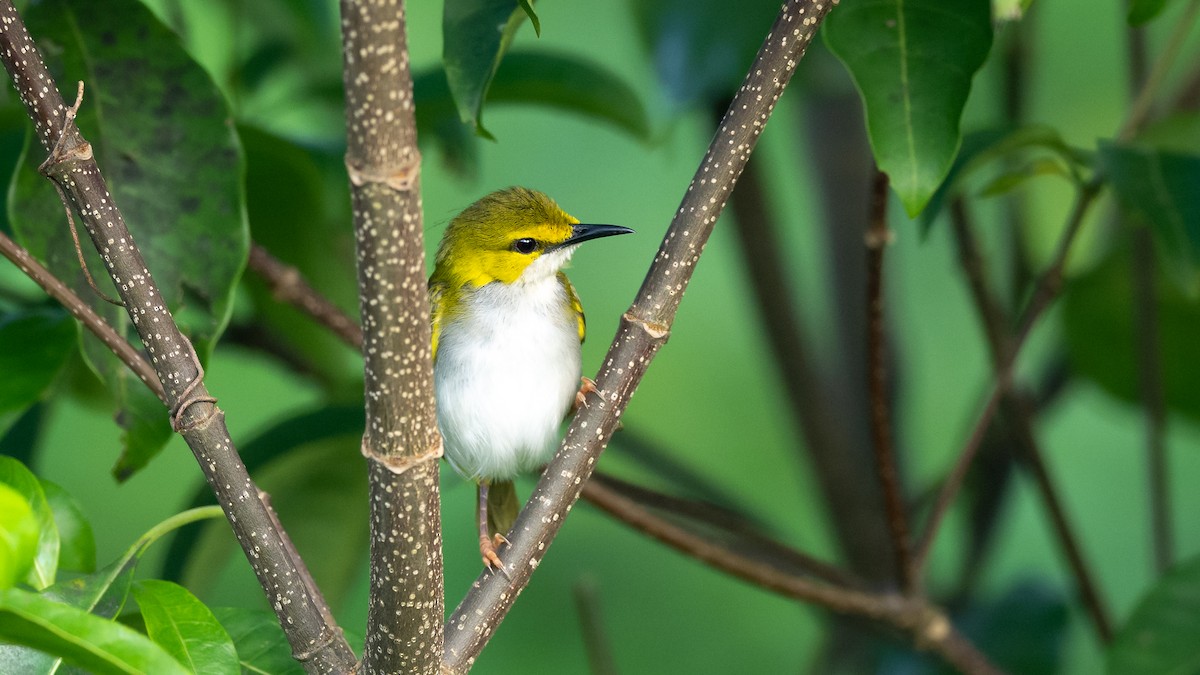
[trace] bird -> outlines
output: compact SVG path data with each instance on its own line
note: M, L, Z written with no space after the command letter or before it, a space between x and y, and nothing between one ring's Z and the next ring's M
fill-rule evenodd
M570 411L586 404L587 395L596 391L595 383L581 375L581 346L587 329L580 298L562 270L582 242L634 231L624 226L581 223L541 192L521 187L510 187L484 196L451 220L440 241L428 287L431 315L435 402L445 457L459 474L477 484L477 522L481 557L486 568L507 572L498 554L520 506L512 479L545 465L553 455L561 422Z

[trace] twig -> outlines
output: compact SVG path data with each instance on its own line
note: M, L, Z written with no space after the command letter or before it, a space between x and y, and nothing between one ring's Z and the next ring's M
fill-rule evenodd
M10 260L27 276L44 289L49 296L55 299L95 335L161 400L167 402L162 385L152 367L132 345L122 337L101 317L69 287L47 270L24 249L0 231L0 253Z
M573 594L582 632L591 675L617 675L619 671L616 665L611 642L605 629L600 609L599 595L594 580L584 579L577 582L573 588Z
M506 562L512 569L512 578L486 574L478 580L447 622L444 664L445 673L465 673L496 630L545 553L588 478L630 397L659 348L666 342L676 312L702 250L766 122L811 39L831 5L827 2L789 0L783 7L687 191L634 302L622 318L616 336L596 380L600 393L598 399L574 417L563 443L513 527L512 546L505 551Z
M422 215L419 186L420 168L407 41L404 3L393 0L341 0L343 78L346 95L347 150L345 161L350 182L355 232L360 313L362 317L366 427L361 448L368 461L370 517L370 596L362 670L369 673L437 673L441 664L444 608L439 479L439 459L443 453L434 406L431 328L426 290Z
M1183 14L1175 24L1163 49L1145 80L1134 102L1126 119L1118 133L1118 139L1125 141L1132 139L1145 123L1150 114L1154 101L1187 40L1192 28L1200 14L1200 0L1191 0Z
M345 342L357 350L361 350L363 339L362 331L357 322L335 305L313 289L295 267L284 264L259 244L252 242L247 266L267 282L275 298L298 308L332 331Z
M876 469L884 497L884 508L892 542L892 548L901 588L907 593L913 593L920 587L920 573L913 563L906 502L898 475L892 432L887 382L883 279L884 252L892 237L887 220L889 180L884 172L876 171L873 183L870 218L865 238L867 253L867 369L871 427Z
M992 673L998 671L970 642L958 634L942 612L919 598L911 598L889 593L873 593L828 584L793 574L783 574L769 563L752 560L735 551L714 545L707 539L669 522L654 517L632 501L599 482L594 481L586 484L585 491L591 493L591 501L627 521L665 544L731 575L785 596L815 604L837 613L873 619L905 631L918 647L931 650L952 665L967 673Z
M1106 643L1112 639L1112 624L1078 540L1068 521L1065 509L1042 458L1043 454L1034 434L1033 407L1013 390L1005 391L1000 401L1007 418L1012 421L1010 432L1019 451L1023 466L1033 474L1035 484L1047 510L1058 541L1063 550L1084 604L1101 640ZM965 203L957 198L951 208L952 225L958 247L960 264L966 274L976 307L984 324L993 365L997 372L1003 367L1004 354L1011 353L1010 340L1001 327L1008 323L1005 313L989 289L972 231Z
M1057 295L1070 248L1099 190L1100 183L1094 180L1081 187L1073 208L1059 241L1055 255L1047 270L1041 275L1024 312L1007 354L998 362L1002 365L995 370L996 381L991 388L978 418L946 479L939 490L937 498L915 550L914 563L919 571L923 569L942 521L959 490L989 425L999 407L1001 398L1011 385L1012 371L1021 348L1039 319Z
M291 644L292 650L311 672L342 672L354 667L355 657L337 628L326 623L301 580L295 562L287 552L233 446L223 415L204 386L191 344L178 329L102 177L89 146L67 115L67 107L11 0L0 0L0 55L35 126L36 135L50 156L42 171L67 193L98 251L106 261L115 286L148 353L170 409L178 414L179 428L214 491Z

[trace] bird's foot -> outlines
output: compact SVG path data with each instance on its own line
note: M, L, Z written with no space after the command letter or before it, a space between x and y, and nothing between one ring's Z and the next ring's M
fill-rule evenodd
M595 393L599 394L600 391L595 382L587 377L581 377L581 385L575 396L575 403L572 411L577 413L579 409L584 408L588 406L586 397L590 393Z
M490 538L485 535L480 535L480 551L484 566L489 570L499 569L507 578L512 579L497 553L497 549L502 545L510 542L502 535L498 533Z

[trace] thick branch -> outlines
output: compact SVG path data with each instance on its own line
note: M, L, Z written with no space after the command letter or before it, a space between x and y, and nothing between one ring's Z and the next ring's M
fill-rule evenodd
M160 382L175 424L198 460L288 637L294 654L312 672L342 672L354 667L355 658L338 629L326 621L306 588L298 561L290 555L235 450L224 421L224 415L205 388L195 351L176 325L101 176L90 147L78 131L38 51L10 0L0 0L0 55L35 126L36 136L50 155L42 170L67 194L106 265Z
M513 529L512 545L504 556L512 571L511 577L483 574L448 621L446 633L445 671L455 673L467 671L525 586L583 487L648 365L667 338L674 316L703 248L771 112L830 5L826 2L791 0L786 3L759 52L688 189L635 300L620 322L619 329L596 380L600 393L573 421L558 453L547 468Z
M341 10L347 131L346 165L350 180L355 230L365 379L366 425L362 448L369 462L369 495L371 512L370 597L363 667L366 672L436 673L442 654L443 583L438 459L443 454L434 405L429 305L426 293L423 232L419 184L420 158L417 148L404 4L395 0L341 0Z

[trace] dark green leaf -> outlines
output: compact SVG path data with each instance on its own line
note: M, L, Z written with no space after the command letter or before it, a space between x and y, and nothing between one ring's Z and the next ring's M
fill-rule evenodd
M643 141L650 140L650 128L645 108L636 92L616 74L601 65L566 54L514 51L507 55L496 74L488 94L488 103L540 104L551 108L584 115L609 123ZM454 113L454 104L444 72L439 68L416 74L414 81L417 123L422 138L432 135L451 169L468 176L473 172L477 155L476 138Z
M154 393L129 372L121 373L112 372L108 382L117 388L117 399L124 403L115 420L122 429L122 451L112 470L112 474L117 481L124 481L149 463L162 449L173 435L167 409ZM117 365L105 354L96 356L108 365ZM99 346L99 341L91 340L90 345Z
M177 661L145 636L120 624L35 594L16 589L0 590L0 641L28 647L60 657L72 664L100 674L151 673L167 675L189 673ZM0 666L15 663L0 655Z
M877 164L887 175L910 216L920 213L950 169L961 140L959 124L973 76L986 59L992 40L991 10L989 0L967 0L949 3L938 0L845 0L826 18L824 34L828 47L848 68L859 90L865 106L869 136Z
M25 581L38 590L43 589L54 583L58 565L60 542L59 535L54 519L54 515L47 501L39 481L24 465L12 458L0 456L0 483L7 485L19 494L27 501L38 521L39 534L37 555Z
M629 3L642 39L646 44L667 97L678 106L709 105L715 100L727 100L739 85L769 29L780 7L777 0L749 0L737 3L735 11L729 3L719 0L661 0L654 2L637 1Z
M243 673L270 675L302 675L305 671L292 656L292 650L274 614L268 611L225 607L216 607L212 611L234 642Z
M1129 0L1128 7L1127 21L1132 26L1140 26L1148 22L1158 16L1166 6L1168 0Z
M1132 276L1133 264L1129 251L1130 245L1116 247L1113 255L1094 270L1070 282L1063 300L1063 317L1068 351L1073 370L1097 383L1112 395L1131 403L1140 401L1137 355L1134 348L1137 343ZM1156 281L1159 344L1163 390L1166 404L1174 410L1200 420L1200 391L1194 384L1200 380L1200 362L1195 357L1195 336L1200 334L1200 301L1186 294L1161 273Z
M0 371L3 375L3 384L0 388L0 413L21 410L38 400L57 374L75 346L76 326L70 315L60 309L38 309L20 313L0 316Z
M134 597L138 604L149 637L188 669L196 673L235 674L240 672L237 654L232 639L208 608L182 586L166 581L147 579L134 584Z
M138 1L48 0L31 6L25 18L31 32L41 40L57 79L73 97L75 81L84 80L88 85L77 122L91 146L112 192L163 296L204 359L227 321L234 285L245 263L248 241L241 190L241 158L224 100L207 75L182 48L175 37ZM119 330L131 335L124 309L108 306L88 288L78 264L62 208L51 185L35 171L46 153L32 141L15 179L9 208L13 229L23 244ZM105 348L93 348L91 340L84 343L90 360L109 387L121 412L130 406L129 417L140 419L144 412L128 401L129 392L144 388ZM116 295L91 245L85 244L89 266L103 290ZM128 442L159 443L164 434L134 432L127 435ZM156 448L130 448L133 456L151 455ZM138 467L139 462L129 461L122 470Z
M482 107L492 80L503 57L521 24L529 15L523 7L527 2L515 0L445 0L443 19L443 58L447 79L462 120L471 125L482 135L490 137L482 125Z
M1103 142L1100 146L1101 161L1121 205L1127 212L1152 228L1160 251L1167 256L1166 262L1177 282L1190 293L1197 291L1197 263L1200 256L1200 192L1196 189L1200 182L1200 155L1184 155L1142 147Z
M96 546L92 528L79 503L61 487L54 483L45 479L40 479L44 494L53 513L60 539L59 568L76 572L89 573L95 571L96 561Z
M1044 159L1042 153L1048 154L1050 160L1059 165L1066 176L1076 183L1084 181L1084 173L1091 162L1091 157L1086 153L1068 145L1057 130L1046 126L1032 125L1013 129L988 129L967 134L948 174L918 218L923 235L927 233L935 218L941 211L947 199L965 190L964 185L988 168L1001 164L1001 176L1009 175L1007 181L1022 182L1013 170L1004 170L1005 164L1030 156Z
M1200 558L1194 558L1176 567L1161 578L1142 599L1109 648L1107 655L1107 672L1113 675L1148 675L1197 673L1200 669L1200 642L1196 639L1200 632Z
M32 566L38 550L39 530L39 521L28 501L24 496L6 484L0 483L0 589L9 588L24 578Z

